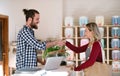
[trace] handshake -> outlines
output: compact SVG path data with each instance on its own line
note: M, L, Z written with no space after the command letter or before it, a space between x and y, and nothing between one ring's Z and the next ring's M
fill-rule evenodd
M66 40L55 40L57 41L47 42L46 44L46 48L53 46L65 46Z
M59 40L55 41L56 43L56 45L61 46L65 46L66 40Z

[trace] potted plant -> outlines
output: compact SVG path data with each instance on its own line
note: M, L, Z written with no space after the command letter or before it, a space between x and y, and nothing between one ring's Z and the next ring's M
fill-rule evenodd
M53 46L46 49L43 54L42 56L46 61L46 58L51 57L60 56L64 56L65 57L69 55L66 51L65 48L65 46L59 46L55 45L57 46ZM61 65L66 65L65 61L62 61Z
M56 56L65 56L65 58L68 54L65 49L65 46L53 46L48 48L44 51L43 56L43 58L51 57Z

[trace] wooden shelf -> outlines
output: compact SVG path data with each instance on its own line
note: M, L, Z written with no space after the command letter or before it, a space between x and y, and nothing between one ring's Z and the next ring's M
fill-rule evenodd
M109 37L110 39L114 38L115 39L119 39L120 37Z
M109 27L120 27L120 25L106 25Z
M62 39L75 39L75 37L62 37Z
M109 48L109 50L120 50L120 48Z
M62 26L62 28L75 28L75 26Z

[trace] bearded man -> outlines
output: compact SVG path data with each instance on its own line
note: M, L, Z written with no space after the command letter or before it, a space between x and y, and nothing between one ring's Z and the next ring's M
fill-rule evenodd
M32 68L37 67L37 54L36 50L44 50L49 47L56 45L61 45L65 43L61 40L56 41L52 42L47 42L43 41L45 42L40 42L36 39L34 35L34 30L32 29L38 29L37 23L38 25L40 17L39 15L40 15L38 11L34 9L28 9L30 10L26 9L23 9L24 15L25 13L26 23L23 27L19 32L17 36L17 45L16 60L16 69L19 70L25 68Z

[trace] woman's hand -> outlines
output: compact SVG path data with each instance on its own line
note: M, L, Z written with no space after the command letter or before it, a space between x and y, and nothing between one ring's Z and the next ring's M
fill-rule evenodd
M61 46L65 46L66 40L57 40L56 43L56 45Z

